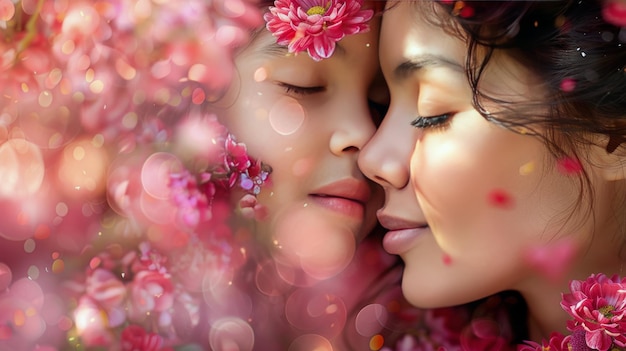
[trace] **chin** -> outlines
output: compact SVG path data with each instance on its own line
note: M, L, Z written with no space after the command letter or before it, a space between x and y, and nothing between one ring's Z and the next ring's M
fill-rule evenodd
M416 291L415 286L407 287L407 280L403 279L402 284L402 291L404 296L409 303L415 307L427 309L441 307L445 306L445 304L442 305L440 299L433 298L432 294L424 294L424 290L428 290L428 286L424 286L424 289L418 289L423 291Z
M432 308L447 307L461 303L453 296L448 295L452 291L460 291L432 275L419 274L424 272L411 270L411 266L405 266L402 279L402 292L407 301L414 306L420 308ZM438 281L432 281L436 279Z
M283 216L274 223L272 237L277 241L276 253L282 262L287 262L290 266L299 267L313 277L325 279L344 269L352 260L357 244L356 235L361 227L347 225L338 218L334 218L317 209L301 208Z

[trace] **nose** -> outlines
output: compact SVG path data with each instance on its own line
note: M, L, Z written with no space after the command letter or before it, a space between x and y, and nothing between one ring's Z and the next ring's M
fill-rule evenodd
M352 99L353 103L348 100L342 100L341 108L335 111L340 112L331 118L335 119L335 128L331 136L329 146L332 153L339 156L347 152L355 154L363 148L367 142L372 136L376 130L365 94L358 99Z
M358 162L361 171L369 178L384 187L392 187L398 189L403 189L408 185L410 178L409 171L410 167L409 163L416 140L416 130L409 123L406 118L401 118L400 114L394 114L391 108L390 109L372 138L367 143L360 152Z

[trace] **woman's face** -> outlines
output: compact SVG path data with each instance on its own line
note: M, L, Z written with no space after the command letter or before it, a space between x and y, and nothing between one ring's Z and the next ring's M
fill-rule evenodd
M375 212L382 204L382 190L361 173L357 165L358 153L376 129L368 99L372 99L380 92L387 96L384 84L374 84L375 78L382 83L382 76L378 75L378 22L372 19L370 32L344 37L331 58L316 63L306 53L287 55L286 48L278 46L269 32L264 30L235 58L238 76L220 105L225 107L223 111L217 111L219 118L240 141L246 144L250 155L272 167L269 185L263 187L259 196L259 203L266 206L269 214L268 218L256 224L256 233L273 246L279 262L299 266L313 277L325 278L338 272L350 261L356 245L374 226L376 221Z
M530 262L534 250L565 235L576 237L574 230L588 229L581 219L587 218L587 213L574 208L578 200L579 175L559 170L559 166L568 166L552 157L543 143L537 138L512 132L487 121L472 106L472 94L464 72L466 44L426 21L415 7L415 3L401 1L396 3L384 13L379 47L381 66L391 94L390 108L377 132L361 153L359 164L367 176L382 185L386 194L385 206L377 212L381 223L391 231L384 238L385 250L400 255L406 264L402 289L410 302L422 308L462 303L506 289L524 290L534 272ZM542 92L533 75L502 55L496 55L485 72L479 89L507 101L524 100ZM418 129L410 124L419 116L427 117L419 123L433 126ZM569 213L575 220L567 221ZM590 174L593 183L596 175ZM487 109L498 107L487 105Z

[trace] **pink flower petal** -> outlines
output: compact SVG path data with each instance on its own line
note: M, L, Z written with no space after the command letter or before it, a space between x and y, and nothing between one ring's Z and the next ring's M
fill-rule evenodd
M504 209L513 207L514 201L512 197L508 192L501 189L493 189L488 195L488 201L492 206L502 208Z
M570 240L562 240L557 243L530 248L525 256L528 263L548 278L555 281L562 277L564 273L568 270L576 252L574 243Z
M557 169L562 173L566 175L574 175L578 174L582 172L582 166L578 160L570 157L563 157L557 161Z
M570 78L566 78L561 81L560 88L563 92L570 92L574 90L576 86L576 82L574 79Z
M311 58L317 61L331 56L334 51L335 43L346 35L354 34L368 30L367 22L373 17L373 10L362 10L362 0L335 1L309 0L292 1L276 0L275 5L263 16L267 23L266 28L272 32L280 45L287 45L290 53L295 53L307 51Z
M626 2L622 1L612 0L608 0L610 1L605 1L604 6L602 12L604 19L608 22L616 26L621 27L626 27Z

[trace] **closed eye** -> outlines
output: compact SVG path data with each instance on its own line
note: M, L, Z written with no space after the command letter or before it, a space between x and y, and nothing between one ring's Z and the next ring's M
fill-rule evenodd
M419 116L410 123L413 126L420 129L425 129L437 127L445 127L449 120L452 115L450 112L445 114L438 115L432 116Z
M278 85L284 89L287 94L302 96L309 95L322 92L326 89L322 86L306 87L298 86L282 82L278 82Z

